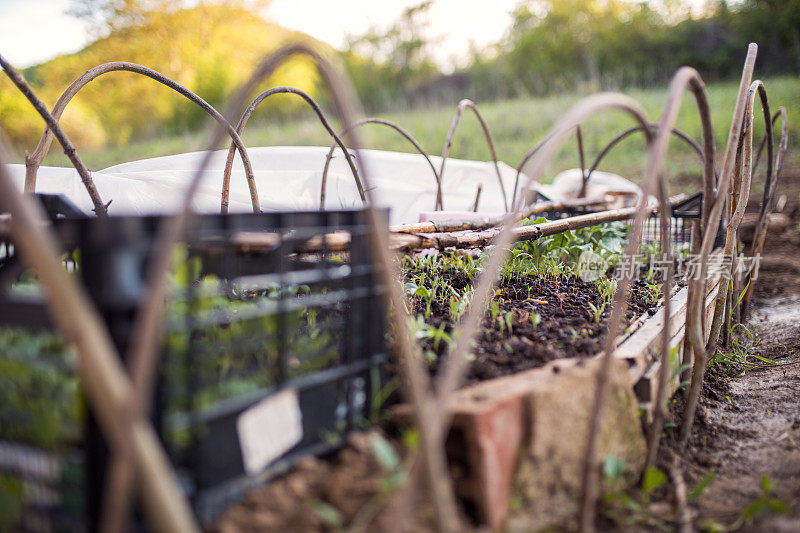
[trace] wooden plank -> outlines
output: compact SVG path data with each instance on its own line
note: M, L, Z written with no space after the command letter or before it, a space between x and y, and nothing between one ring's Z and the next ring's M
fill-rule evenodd
M646 332L650 338L651 342L641 353L635 354L637 364L644 362L643 372L639 373L640 367L631 367L631 377L634 381L634 390L640 402L648 423L652 420L652 409L657 389L657 378L661 363L659 359L661 351L661 327L663 323L663 313L661 313L661 321L655 332L650 331ZM684 306L676 318L677 325L669 327L672 333L669 344L671 350L677 348L677 356L679 361L683 359L683 342L685 331L685 315L686 311L684 294ZM718 278L708 291L705 304L706 314L706 328L705 335L707 340L714 310L716 298L721 283ZM680 375L671 375L668 382L667 397L671 397L677 390L680 385ZM643 335L639 342L646 341Z

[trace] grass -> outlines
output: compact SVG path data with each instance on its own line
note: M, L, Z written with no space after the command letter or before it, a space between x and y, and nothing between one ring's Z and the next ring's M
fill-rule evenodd
M515 167L527 151L537 144L558 118L585 95L573 93L545 97L478 103L493 135L499 159ZM122 162L197 150L205 144L204 132L154 138L80 154L91 169L99 169ZM310 111L295 120L269 124L255 115L244 135L246 146L305 145L329 145L330 138ZM379 115L399 124L410 132L430 154L440 154L455 110L453 106L416 109ZM631 118L619 111L608 111L588 121L583 129L588 165L602 147L617 133L634 124ZM781 105L787 108L790 121L790 147L800 139L800 129L794 121L800 114L800 79L792 77L779 77L764 80L773 110ZM646 159L641 136L633 136L620 144L604 161L600 169L618 173L636 181L644 171ZM730 125L730 120L738 82L719 82L708 87L717 150L721 153ZM481 160L489 159L489 153L476 119L467 112L460 125L451 151L452 157ZM667 169L669 176L696 175L698 189L700 168L698 158L682 143L672 143ZM362 129L368 146L380 149L412 152L413 148L393 131L381 126L369 125ZM625 91L639 101L652 121L658 120L666 100L666 88ZM699 140L701 130L693 97L686 93L677 126ZM570 142L562 150L544 177L545 182L559 171L579 165L575 142ZM44 163L51 165L68 165L67 160L56 148ZM757 136L761 135L760 109L756 109ZM790 157L800 161L800 152L795 152Z

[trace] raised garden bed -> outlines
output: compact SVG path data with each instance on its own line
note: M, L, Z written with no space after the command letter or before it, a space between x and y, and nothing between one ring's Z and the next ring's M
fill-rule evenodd
M575 502L580 485L580 462L597 367L597 355L586 358L559 358L534 369L471 384L458 391L449 405L455 417L446 446L455 488L463 508L477 524L524 530L564 524L569 530L576 511ZM305 461L264 488L251 492L244 501L229 508L213 529L223 531L257 524L281 530L298 523L316 529L356 526L379 532L399 516L418 530L434 529L429 503L423 496L406 503L396 490L406 471L396 459L386 458L385 437L362 433L343 450L320 460ZM645 446L640 419L642 409L648 409L647 398L636 393L654 369L663 310L634 321L632 330L620 339L612 380L612 394L603 423L600 457L622 459L625 469L617 485L634 482L643 463ZM672 299L672 317L676 320L671 344L678 347L675 357L680 357L683 333L679 320L685 313L685 288L679 289ZM412 429L403 429L390 440L399 451L407 448ZM395 419L402 429L409 413L405 407L394 407ZM718 284L711 283L706 305L709 315ZM653 355L640 351L631 359L632 346L646 344ZM672 379L672 391L677 385L677 379Z
M628 229L623 223L613 223L564 233L545 239L517 244L503 273L478 333L467 380L473 383L539 367L555 359L591 357L599 352L617 283L614 274ZM417 336L421 342L432 372L436 371L451 341L451 335L472 296L472 285L488 252L427 252L403 259L403 275L411 313L416 317ZM660 273L642 265L639 279L635 281L626 316L630 324L645 315L655 314L661 290ZM592 254L606 262L606 271L592 276L582 272L579 261L583 254ZM642 261L646 265L658 250L651 245ZM580 275L593 278L587 282Z
M576 502L580 492L580 466L588 425L588 418L593 399L598 354L590 359L563 359L552 361L538 368L468 386L457 392L451 403L454 420L447 445L461 475L456 487L479 521L498 527L508 518L512 492L525 498L524 513L512 513L527 526L569 525L577 511ZM635 482L644 460L644 436L641 430L640 413L649 417L652 405L664 317L663 308L634 323L634 329L621 337L615 355L616 361L612 375L611 399L603 418L598 462L607 457L622 458L625 464L628 482ZM668 396L678 388L681 363L692 363L683 359L683 341L687 291L684 287L673 296L671 310L671 341L673 365ZM716 279L709 286L705 307L709 324L719 283Z

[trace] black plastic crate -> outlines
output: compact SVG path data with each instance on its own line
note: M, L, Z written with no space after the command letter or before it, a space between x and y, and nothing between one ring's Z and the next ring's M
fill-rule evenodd
M158 381L152 418L201 521L210 520L248 488L257 485L304 456L330 450L342 442L347 431L369 425L380 408L386 356L381 291L374 272L366 213L358 210L328 212L301 212L199 216L190 238L176 250ZM63 242L67 268L79 268L80 276L107 324L120 354L128 350L134 317L144 291L144 277L161 217L119 217L60 220L56 215L55 228ZM61 472L46 479L51 487L68 487L47 506L35 505L29 496L24 510L29 521L15 523L22 530L39 530L42 521L78 530L95 528L101 505L109 450L91 416L76 418L77 436L57 449ZM0 307L0 332L21 325L47 331L51 327L41 300L34 294L5 294ZM9 471L23 484L37 480L20 457L53 452L13 439L7 430L0 427L0 482ZM7 267L7 282L18 280L23 271L9 242L0 261L0 267ZM348 232L352 238L349 253L333 253L325 247L327 233ZM313 253L301 253L304 243L322 237L322 246ZM242 246L241 237L258 235L259 246ZM22 360L35 366L39 353L30 353ZM67 368L64 379L77 383L73 368ZM12 312L21 303L30 307L25 315ZM293 415L279 424L273 412ZM275 441L270 450L258 449L271 438ZM71 521L62 521L64 511L71 511Z

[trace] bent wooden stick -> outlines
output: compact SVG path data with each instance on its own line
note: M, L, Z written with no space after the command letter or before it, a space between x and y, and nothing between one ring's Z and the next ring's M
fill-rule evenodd
M509 207L507 197L500 170L498 160L495 149L488 126L475 103L468 99L464 99L459 102L457 111L451 124L443 149L441 162L439 172L439 180L442 181L444 177L445 164L448 157L456 130L465 109L468 108L473 111L480 124L489 149L500 188L503 199L505 211L508 211ZM436 203L442 210L442 199L440 195L437 195Z
M701 152L704 164L704 194L713 189L715 179L713 130L709 104L704 83L698 72L690 67L682 67L674 76L670 86L669 97L657 131L650 157L648 176L658 179L659 187L664 187L663 169L668 147L669 135L673 132L684 94L687 90L691 90L694 96L701 121L704 144L704 148ZM648 444L645 467L654 466L660 437L666 415L666 391L671 368L669 353L669 326L665 322L663 333L653 421L648 433ZM671 301L671 289L673 260L669 253L670 237L668 233L662 233L662 251L666 250L669 271L664 283L665 314L669 318L669 308ZM701 226L705 212L701 216Z
M415 233L397 232L389 235L389 249L405 253L434 248L438 249L453 248L460 249L479 248L492 245L501 232L501 228L492 227L485 230L444 232L436 233ZM605 223L631 219L636 215L637 207L603 211L525 226L515 226L511 231L513 242L533 241L543 237ZM337 232L316 236L297 246L297 252L311 254L327 251L338 252L349 250L351 239L349 232ZM260 232L240 232L232 235L230 244L235 245L242 252L263 252L271 250L280 245L280 237L275 234ZM686 199L686 195L680 194L669 198L670 207ZM653 207L650 213L659 213L658 207ZM221 246L220 251L227 249Z
M735 179L729 197L729 205L735 207L727 226L724 256L732 258L729 271L731 275L730 279L734 284L737 280L735 274L737 261L736 254L738 247L738 230L744 215L749 198L753 174L752 155L754 106L756 94L760 97L765 122L768 156L766 180L768 184L772 182L773 162L773 135L771 117L765 87L759 79L751 84L745 108L744 121L737 151L737 162L734 175ZM731 307L728 301L736 296L734 287L729 291L729 283L722 283L718 294L708 342L707 350L713 351L716 347L723 328L727 339L730 326L726 317L730 317Z
M81 381L104 434L114 447L119 446L122 440L128 439L132 458L139 474L142 499L147 516L154 529L165 532L189 532L198 530L189 506L177 482L171 465L148 420L141 415L128 419L125 413L134 395L130 381L124 371L106 328L84 291L62 267L56 242L49 229L40 223L45 217L33 199L24 197L15 187L4 165L5 153L0 145L0 203L11 215L10 226L15 245L25 259L34 269L47 296L47 306L59 330L76 348L79 363L78 370Z
M145 76L175 91L194 103L225 128L232 140L232 144L239 151L243 164L250 191L252 204L254 212L260 212L259 201L249 156L239 136L228 121L215 109L203 99L185 87L157 71L135 63L118 61L101 64L90 69L73 81L61 95L51 111L57 128L61 116L69 103L85 86L95 79L111 72L124 71ZM26 160L25 192L35 192L37 172L51 144L55 130L48 121L48 126L43 133L37 146Z
M359 120L350 126L343 129L339 132L340 138L349 133L353 129L368 124L377 124L387 126L395 131L407 140L426 160L433 173L437 186L437 196L435 202L434 210L441 210L440 200L442 196L441 183L439 176L428 153L427 153L413 136L400 126L388 120L372 117ZM320 209L324 209L326 194L326 190L327 176L331 161L337 144L344 151L346 159L348 155L346 148L339 143L332 143L326 158L321 180L320 201Z
M257 107L266 99L275 94L293 94L302 98L313 110L326 130L334 138L334 144L338 144L345 152L345 157L350 167L362 202L366 200L365 194L354 163L339 136L335 133L320 106L312 97L303 91L294 87L286 86L279 86L267 90L258 95L250 104L242 114L236 128L236 133L241 136L250 117ZM221 212L224 214L228 212L229 199L230 179L236 146L233 142L229 148L224 171L221 198Z
M766 181L756 229L751 247L751 257L758 258L763 250L769 221L769 217L773 209L776 185L782 171L784 158L788 145L788 122L787 113L785 107L779 107L773 118L773 130L775 120L780 116L782 124L778 151L775 162L775 168L772 181ZM746 317L749 304L753 291L759 267L758 261L756 261L752 271L748 273L745 283L745 293L743 297L741 313L742 317ZM761 154L766 138L759 147L758 155ZM754 167L757 166L758 158Z
M4 58L0 55L0 65L11 80L29 101L44 120L49 128L57 138L63 149L78 173L94 205L94 211L99 217L107 214L107 205L102 200L96 188L89 171L80 158L68 137L60 127L56 118L51 115L44 104L35 94L32 89L18 71L11 66ZM26 175L26 192L28 179Z
M689 281L689 301L687 305L687 315L686 334L693 352L694 362L692 378L679 437L681 444L685 445L692 425L701 388L708 356L704 339L705 322L702 303L708 272L708 258L716 238L716 229L720 221L735 164L736 152L744 115L748 91L752 78L758 47L755 43L750 43L744 65L738 93L717 187L714 196L714 202L704 201L704 213L705 219L702 241L700 248L700 275L695 279Z

